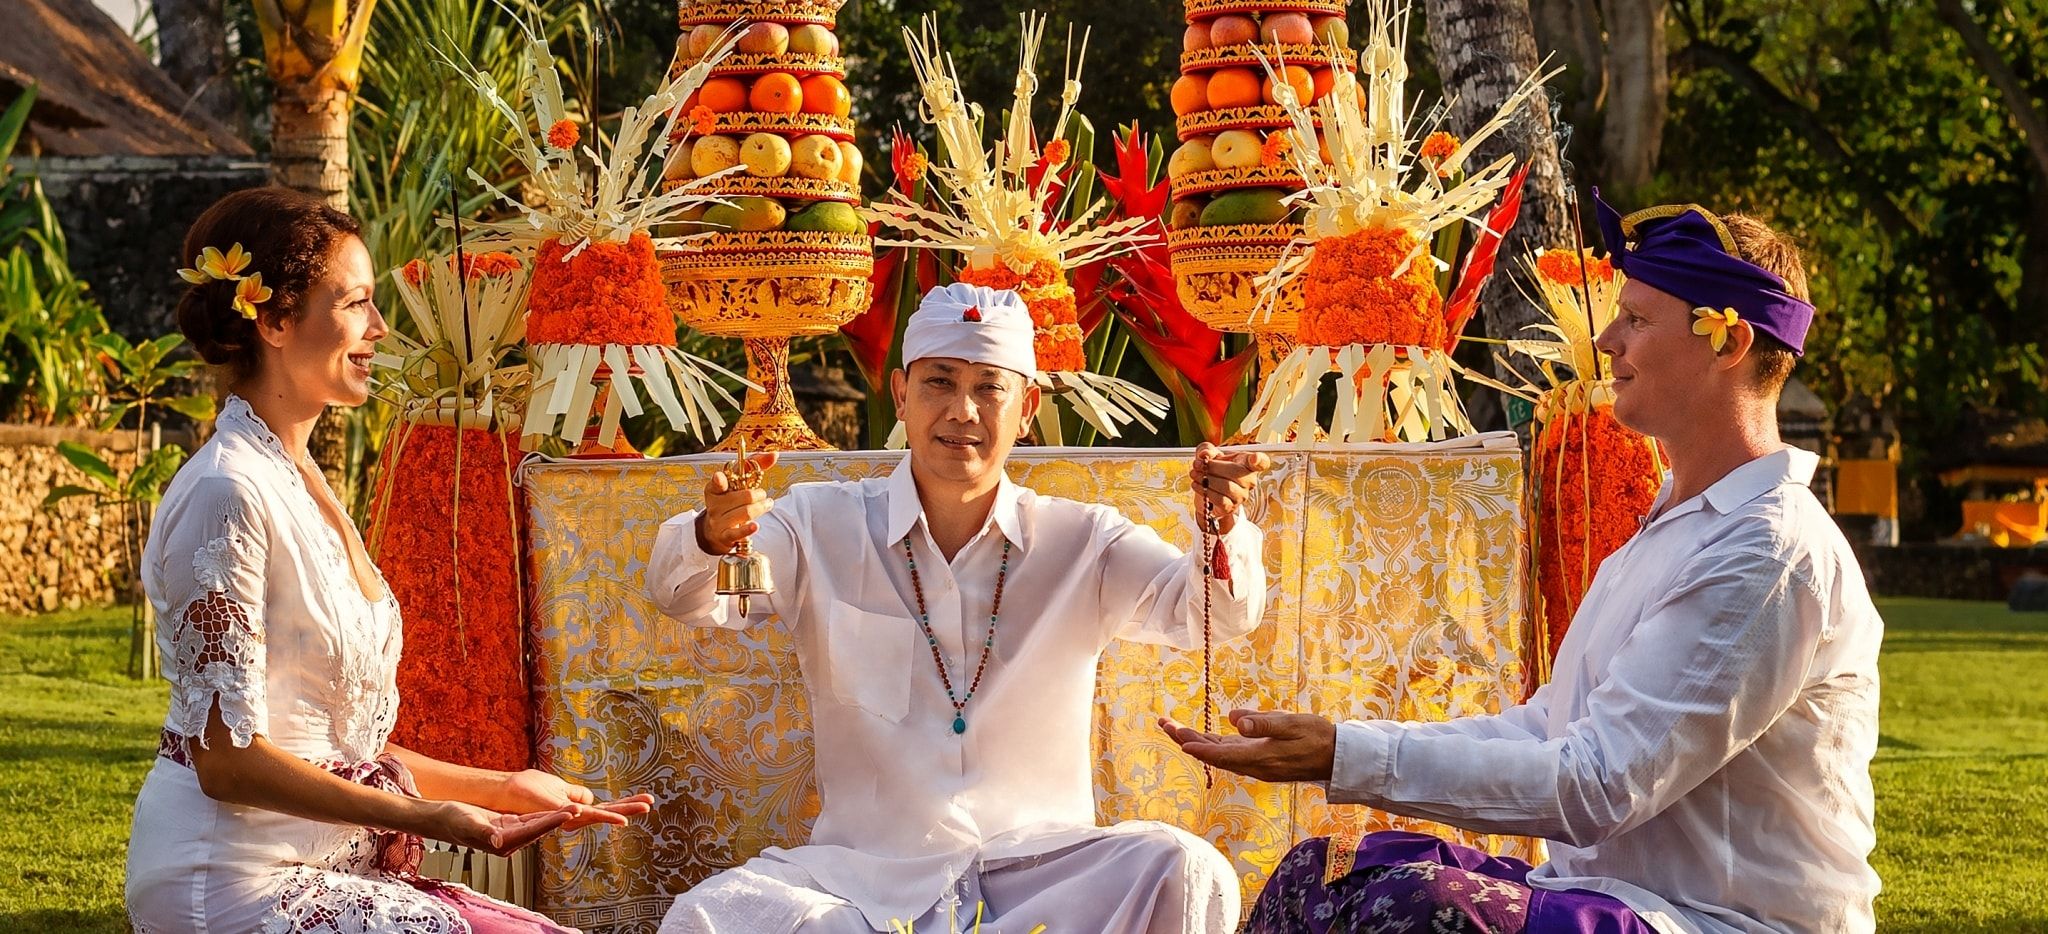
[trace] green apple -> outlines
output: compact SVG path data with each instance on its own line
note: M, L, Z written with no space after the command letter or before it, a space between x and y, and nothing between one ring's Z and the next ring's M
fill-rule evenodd
M729 136L710 135L698 138L692 145L689 159L693 173L700 177L716 173L740 164L741 148L738 140Z
M1211 142L1207 139L1198 137L1182 143L1171 155L1168 166L1168 177L1177 179L1192 173L1212 170L1217 167L1213 157Z
M810 179L825 180L837 180L843 168L843 156L837 142L822 134L811 134L799 138L791 148L790 169L795 175Z
M1288 193L1277 189L1244 189L1216 196L1203 210L1200 219L1202 226L1213 226L1239 224L1275 224L1286 219L1290 209L1283 203Z
M1256 132L1248 130L1228 130L1218 134L1210 149L1211 157L1217 168L1234 169L1257 167L1263 159L1263 141Z
M859 233L865 230L866 226L853 206L838 202L821 201L791 215L785 229L792 231L814 231L847 234Z
M792 152L790 144L782 137L772 133L760 132L750 134L740 146L739 159L746 166L748 175L764 178L775 178L785 176L791 168Z

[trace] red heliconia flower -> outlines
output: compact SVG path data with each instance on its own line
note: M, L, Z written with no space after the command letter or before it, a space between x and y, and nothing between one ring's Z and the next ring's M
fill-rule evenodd
M1147 143L1134 122L1124 133L1113 135L1112 139L1119 175L1098 173L1105 190L1117 201L1119 216L1157 218L1164 215L1170 198L1170 181L1163 177L1148 186L1145 181L1150 177L1151 161Z
M1459 272L1458 281L1444 307L1448 338L1446 350L1455 350L1460 335L1476 310L1480 290L1492 274L1503 239L1517 221L1521 204L1521 195L1530 164L1526 162L1517 171L1503 191L1500 202L1486 217L1485 228L1466 256Z
M895 334L899 305L902 267L906 252L902 247L883 250L876 258L871 275L871 298L869 308L842 326L841 331L855 360L871 387L879 387L886 376L886 366Z

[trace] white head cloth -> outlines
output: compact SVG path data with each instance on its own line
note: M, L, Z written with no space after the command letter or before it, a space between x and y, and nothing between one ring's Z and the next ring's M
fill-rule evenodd
M1034 343L1034 326L1027 307L1016 292L960 283L929 290L909 321L904 335L903 356L904 366L925 358L952 358L1013 370L1033 380L1037 377Z

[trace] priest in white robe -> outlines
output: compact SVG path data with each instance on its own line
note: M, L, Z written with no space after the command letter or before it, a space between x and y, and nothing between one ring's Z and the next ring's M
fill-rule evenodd
M1014 293L958 284L930 292L906 328L903 369L891 376L910 454L889 476L860 481L799 484L773 502L721 471L706 484L706 510L682 513L662 525L650 562L647 584L662 612L692 625L742 628L776 615L792 628L810 699L822 807L807 846L774 848L678 897L662 924L663 933L885 932L904 922L921 931L971 930L979 911L983 932L1230 932L1240 919L1239 885L1231 864L1212 844L1175 827L1144 820L1096 826L1090 737L1098 658L1114 638L1198 649L1207 623L1213 644L1240 637L1256 626L1266 600L1260 531L1239 513L1270 460L1263 454L1200 448L1189 471L1197 516L1209 515L1213 552L1186 554L1108 506L1042 496L1007 479L1004 462L1040 404L1029 313ZM747 616L714 590L717 563L743 537L772 563L776 592L753 599Z

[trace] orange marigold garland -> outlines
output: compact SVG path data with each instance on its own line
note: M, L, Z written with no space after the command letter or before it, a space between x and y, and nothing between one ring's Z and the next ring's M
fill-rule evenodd
M693 131L700 136L707 136L713 134L717 129L716 112L709 107L701 104L691 108L690 115Z
M921 152L912 152L904 159L900 182L909 185L922 181L929 168L929 159Z
M462 450L459 471L455 451L457 428L402 422L393 435L373 506L370 539L403 618L404 648L397 675L401 701L393 742L426 755L478 768L513 770L527 768L532 760L528 730L533 714L524 665L520 540L511 471L521 454L511 433L471 428L460 430Z
M1616 273L1609 258L1578 254L1564 250L1544 250L1537 255L1534 265L1537 274L1546 282L1567 287L1576 288L1589 282L1598 285L1615 282Z
M1447 161L1454 155L1461 144L1455 136L1445 131L1436 131L1427 136L1418 151L1419 157L1435 169L1439 177L1449 177L1457 171L1458 167Z
M1537 620L1541 636L1531 647L1536 674L1530 688L1548 680L1552 662L1600 564L1637 532L1660 490L1665 463L1653 441L1621 425L1613 416L1611 402L1601 398L1607 387L1574 381L1544 394L1546 414L1537 435L1532 458L1530 492L1534 499L1532 539L1536 576Z
M1072 150L1071 143L1066 139L1062 138L1053 140L1046 144L1042 156L1042 164L1057 166L1063 165L1070 159Z

